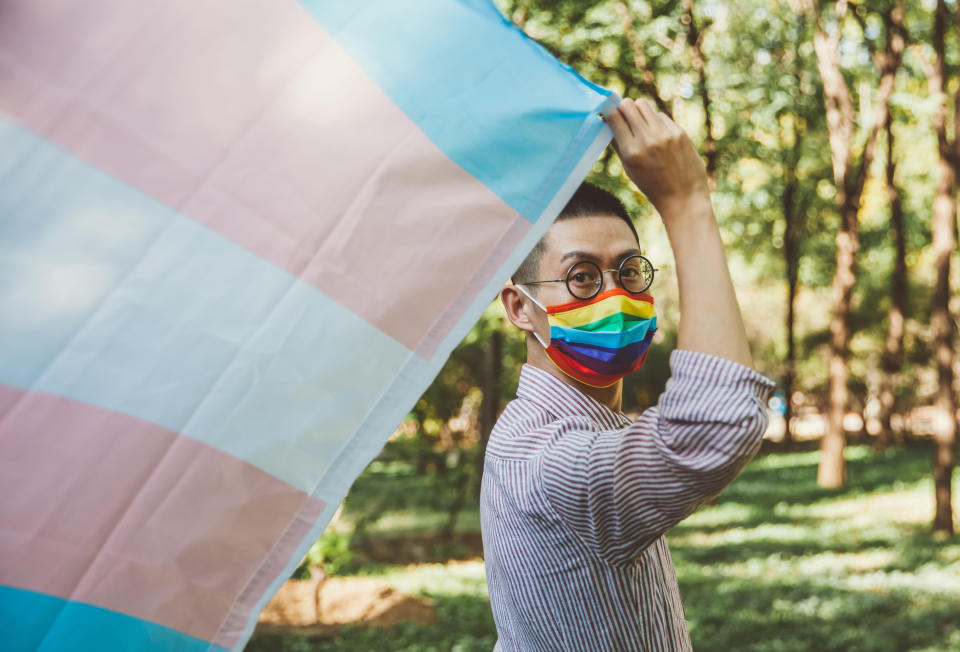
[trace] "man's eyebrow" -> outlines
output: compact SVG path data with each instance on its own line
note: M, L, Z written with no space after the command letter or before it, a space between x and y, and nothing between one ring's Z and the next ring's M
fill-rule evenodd
M580 250L574 250L566 253L561 257L560 262L564 262L570 259L581 259L595 262L599 261L598 257L588 252Z
M588 260L597 263L601 262L597 256L589 252L578 250L574 250L566 253L560 258L560 264L570 259ZM633 255L641 254L640 248L632 248L622 252L617 256L617 260L623 260L623 259Z

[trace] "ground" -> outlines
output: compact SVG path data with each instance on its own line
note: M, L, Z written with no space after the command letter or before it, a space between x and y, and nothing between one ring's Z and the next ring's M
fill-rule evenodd
M960 650L960 537L946 540L929 534L932 512L931 449L924 442L909 448L892 450L878 456L864 446L848 449L849 487L838 491L821 490L815 483L818 452L763 455L754 461L713 505L706 506L668 533L694 647L698 652L735 650L804 651L926 652ZM482 562L479 558L417 564L411 539L417 515L397 513L388 519L374 550L394 550L402 561L364 559L360 566L350 569L351 577L372 579L404 594L429 600L436 614L436 624L405 623L388 628L349 626L276 632L258 631L247 648L252 652L334 650L491 650L496 638L486 594ZM470 558L469 533L448 549ZM420 551L444 552L438 542L426 535ZM393 548L389 544L393 525L402 534ZM476 527L475 513L462 519L465 527ZM436 515L424 514L422 524L437 523ZM960 497L960 480L955 481L955 496Z

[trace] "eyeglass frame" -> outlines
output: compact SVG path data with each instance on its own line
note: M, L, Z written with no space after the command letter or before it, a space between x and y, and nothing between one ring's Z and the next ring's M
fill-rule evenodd
M542 280L519 283L516 285L529 285L547 283L564 282L569 294L577 300L589 300L600 294L603 284L603 273L616 272L616 283L627 292L633 295L643 294L652 286L655 274L659 270L655 268L650 260L641 254L632 254L621 261L617 269L603 270L598 263L587 260L583 260L573 263L568 270L564 278L547 280ZM600 272L600 277L597 283L596 289L589 297L579 297L570 289L570 275L575 268L585 263L593 264ZM649 283L640 291L632 291L623 286L621 279L621 272L624 265L630 260L638 257L649 265L651 272Z

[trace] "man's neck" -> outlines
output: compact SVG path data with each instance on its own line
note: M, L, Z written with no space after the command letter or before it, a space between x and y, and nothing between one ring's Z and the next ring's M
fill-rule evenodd
M578 381L565 374L549 359L541 346L531 346L528 341L528 352L527 363L542 370L592 398L601 404L606 406L616 414L620 413L622 402L622 379L610 386L602 388L593 387Z

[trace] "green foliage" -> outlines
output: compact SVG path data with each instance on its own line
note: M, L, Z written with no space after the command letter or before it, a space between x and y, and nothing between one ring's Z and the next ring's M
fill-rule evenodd
M716 152L714 201L759 368L775 377L784 372L786 295L785 212L790 206L797 216L799 294L797 301L797 387L809 395L811 404L825 403L828 346L829 286L834 271L835 235L839 224L827 126L811 21L791 9L790 3L767 0L699 0L693 3L693 23L701 36L705 79L697 75L683 1L675 0L497 0L505 15L582 75L625 96L658 100L702 147L712 138ZM907 230L912 328L908 328L901 389L919 388L921 393L901 391L898 398L901 410L926 402L931 392L929 310L931 285L929 221L937 147L930 125L936 103L927 86L933 3L907 3L906 27L910 41L890 101L897 141L894 153ZM885 142L881 135L861 206L861 245L851 324L856 333L851 385L860 407L877 392L894 254L884 180ZM829 3L822 6L826 30L841 32L841 66L859 111L854 151L860 152L871 128L879 70L872 57L884 48L885 20L893 0L873 3L854 3L843 22L836 21ZM664 270L655 286L665 343L676 340L668 331L676 328L677 305L669 271L670 250L646 201L627 180L617 159L609 149L591 172L589 180L617 193L638 218L642 245ZM960 40L947 34L948 60L954 67L960 60ZM657 370L639 396L655 398L663 375Z
M351 535L333 530L328 530L312 544L305 557L293 575L294 579L305 579L310 577L311 567L320 567L326 575L342 574L348 572L353 568L354 554L351 548Z
M378 459L358 478L345 502L343 519L353 528L356 537L363 538L388 528L393 535L409 532L422 532L422 520L405 526L402 514L435 514L434 523L445 524L450 517L450 510L460 487L475 481L475 461L480 452L478 447L436 454L430 449L440 467L428 472L418 467L426 454L411 452L420 446L416 439L390 442Z

